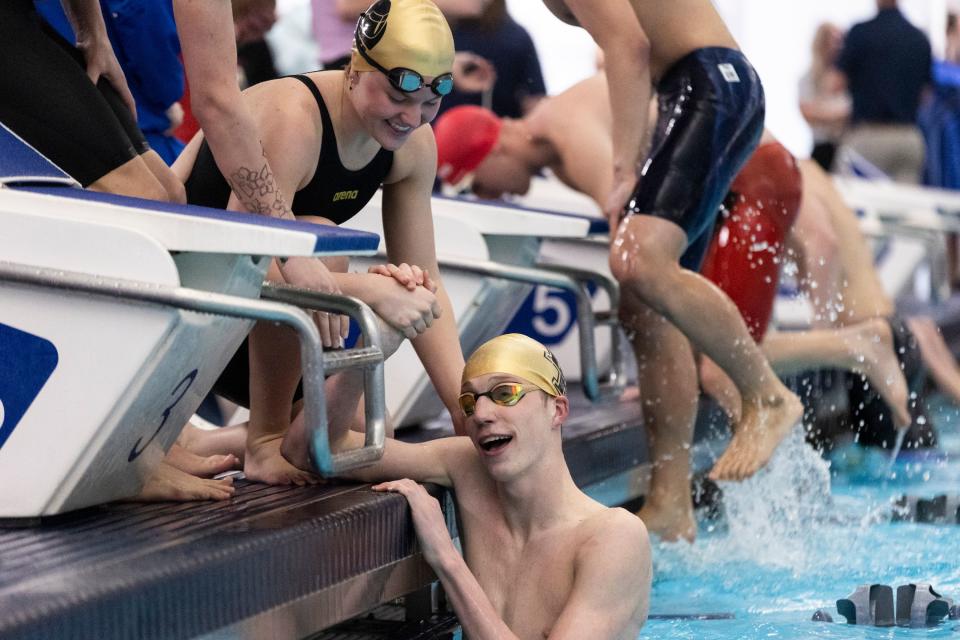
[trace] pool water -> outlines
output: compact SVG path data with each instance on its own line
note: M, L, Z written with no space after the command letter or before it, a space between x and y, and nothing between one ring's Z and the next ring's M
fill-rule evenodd
M834 452L827 462L804 444L799 430L782 445L768 467L747 483L724 485L725 518L702 522L696 545L654 543L654 579L650 619L642 632L642 638L700 639L737 638L960 638L960 620L947 620L933 628L884 628L848 625L836 611L835 600L849 596L860 584L881 583L895 587L907 583L929 583L942 595L960 601L960 526L890 522L891 500L901 494L929 496L960 493L960 421L957 408L937 400L930 406L942 440L938 451L930 453L903 452L886 476L888 453L853 446ZM663 615L727 614L722 619L656 619ZM817 608L831 613L834 623L810 621Z

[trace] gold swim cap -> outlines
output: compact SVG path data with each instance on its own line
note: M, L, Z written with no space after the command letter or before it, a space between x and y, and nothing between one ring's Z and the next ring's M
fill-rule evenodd
M358 71L376 71L357 51L358 42L374 61L387 69L400 67L415 71L425 77L434 77L451 72L455 52L452 33L442 13L431 0L378 0L361 15L356 29L351 68Z
M559 396L565 394L565 379L554 355L542 344L522 334L513 333L499 336L481 345L466 362L462 377L462 383L480 376L495 373L512 374L527 380L552 396Z

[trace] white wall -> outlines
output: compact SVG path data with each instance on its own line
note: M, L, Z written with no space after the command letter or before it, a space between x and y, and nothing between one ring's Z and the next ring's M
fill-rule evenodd
M809 64L811 39L820 22L831 21L844 28L875 15L875 0L713 0L744 51L757 69L766 90L768 127L797 155L807 156L810 146L810 133L797 108L797 83ZM595 46L585 31L565 25L555 18L537 0L507 0L508 10L531 34L537 47L549 93L557 93L593 73ZM929 35L936 53L942 50L947 0L901 0L900 5L906 16Z

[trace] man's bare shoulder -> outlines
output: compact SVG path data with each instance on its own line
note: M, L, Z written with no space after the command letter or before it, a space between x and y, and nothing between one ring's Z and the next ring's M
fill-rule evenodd
M602 507L592 514L581 523L581 528L584 534L582 551L588 554L595 552L603 553L605 548L608 552L612 544L616 548L630 548L641 550L649 548L649 538L646 527L640 518L624 509Z
M600 508L592 513L581 525L584 529L575 556L573 571L576 577L570 599L558 624L562 637L583 637L587 628L598 637L622 638L635 637L647 615L652 577L651 551L646 529L642 521L635 515L619 508Z

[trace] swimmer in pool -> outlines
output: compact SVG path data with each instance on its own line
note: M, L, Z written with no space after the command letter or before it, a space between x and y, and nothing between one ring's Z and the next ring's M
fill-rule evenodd
M575 486L562 453L561 429L569 411L564 378L554 357L543 345L521 334L508 334L492 339L476 350L464 366L459 401L465 419L466 437L449 437L413 445L388 438L381 461L348 474L348 478L379 483L374 490L400 492L409 501L422 552L438 576L468 638L636 639L647 616L652 572L649 540L643 522L622 508L608 508L588 497ZM452 542L438 504L418 482L432 482L456 491L461 525L462 557ZM349 430L347 422L331 423L331 446L336 453L362 446L363 435ZM359 389L359 374L345 372L337 375L355 378L343 389ZM359 402L359 394L353 391L352 402Z
M566 184L589 195L602 207L612 186L610 133L612 124L604 74L599 74L543 101L523 120L501 120L479 107L458 107L446 113L435 123L439 162L438 175L455 184L472 176L472 189L481 197L498 197L504 193L525 193L532 176L548 166ZM818 334L803 338L803 350L784 343L798 337L774 335L770 337L772 362L776 371L793 372L800 362L815 358L824 366L835 364L860 370L876 381L890 380L892 384L880 386L901 420L906 413L906 384L895 360L890 332L870 325L852 327L844 333ZM651 489L659 498L640 512L650 530L665 538L694 538L695 526L689 492L688 439L681 438L684 432L677 427L673 437L652 438L652 459L664 461L656 466ZM796 211L800 180L792 156L769 135L733 185L745 192L756 191L765 197L774 186L774 196L794 201L792 214L774 215L768 206L761 221L775 231L780 252ZM752 324L762 323L764 330L773 304L778 268L768 283L742 260L734 277L747 275L749 284L734 298ZM705 366L704 388L720 400L735 421L742 415L739 391L715 367ZM645 411L651 431L664 419L654 408ZM769 165L778 160L782 170L757 172L753 167ZM579 122L577 127L569 127L571 121Z
M429 123L436 115L442 97L452 90L453 38L440 9L428 0L381 0L371 5L358 22L352 59L346 70L322 71L261 83L242 93L256 125L281 192L292 195L292 211L299 219L321 224L341 224L355 215L382 185L384 238L390 265L368 273L347 273L344 259L331 266L339 289L364 301L392 327L410 339L459 431L463 428L457 401L463 359L450 301L444 289L437 264L430 200L436 165L436 146ZM249 479L275 484L315 482L316 477L287 463L280 452L285 432L298 411L293 408L300 376L298 343L289 330L261 322L224 373L214 390L252 410L243 465ZM228 206L232 191L202 133L193 139L173 167L185 181L189 203L221 208ZM274 261L267 276L270 281L293 284L280 261ZM327 335L324 342L339 344L338 335Z

